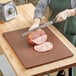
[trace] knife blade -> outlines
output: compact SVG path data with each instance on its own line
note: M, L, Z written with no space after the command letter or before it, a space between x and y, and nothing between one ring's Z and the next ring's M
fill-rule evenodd
M22 36L25 36L38 29L41 29L53 24L56 23L56 19L52 19L52 20L47 22L43 24L38 27L35 28L31 30L29 30L23 33Z

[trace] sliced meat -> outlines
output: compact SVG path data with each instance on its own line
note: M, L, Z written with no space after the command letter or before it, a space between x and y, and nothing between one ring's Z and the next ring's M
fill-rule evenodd
M33 32L28 35L28 38L34 39L45 34L45 31L41 29L39 29Z
M47 35L44 30L40 29L37 30L29 34L27 38L29 43L33 45L34 44L40 44L46 41L47 39Z
M32 40L31 41L36 44L40 44L44 43L47 39L47 35L46 34L39 37Z
M53 48L53 44L50 42L45 42L42 44L36 45L34 46L34 50L38 52L45 52L51 50Z

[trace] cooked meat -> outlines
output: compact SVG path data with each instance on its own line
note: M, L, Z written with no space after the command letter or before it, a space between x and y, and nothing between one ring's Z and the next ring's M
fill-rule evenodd
M34 46L34 50L38 51L39 52L45 52L51 50L53 48L53 44L50 42L44 42L44 43L37 45Z
M40 44L44 43L47 39L47 35L46 34L39 37L32 40L31 41L36 44Z
M51 42L46 42L47 41L47 35L44 30L41 29L39 29L29 34L28 36L28 42L31 44L34 45L34 50L38 51L38 52L45 52L51 50L53 48L53 44ZM35 44L35 45L34 44Z
M28 42L31 44L40 44L46 41L47 39L47 35L44 30L40 29L37 30L33 32L28 35Z

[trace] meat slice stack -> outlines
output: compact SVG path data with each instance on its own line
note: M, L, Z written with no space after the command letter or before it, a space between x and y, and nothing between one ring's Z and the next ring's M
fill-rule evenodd
M52 43L51 42L47 42L47 37L48 39L47 35L43 29L39 29L33 32L28 35L28 39L27 37L29 43L34 46L34 50L38 51L39 52L44 52L52 49L53 47Z

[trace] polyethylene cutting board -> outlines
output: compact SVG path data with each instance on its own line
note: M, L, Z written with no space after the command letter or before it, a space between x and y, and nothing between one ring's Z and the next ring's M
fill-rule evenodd
M46 40L52 42L53 46L52 50L42 53L36 52L33 48L33 46L28 44L27 39L27 37L23 37L22 34L29 29L27 28L23 29L22 29L14 31L4 33L3 35L13 49L20 60L24 66L24 67L28 69L29 68L31 68L41 65L53 62L63 59L73 56L73 55L70 51L57 37L47 28L44 29L48 36L48 40Z

